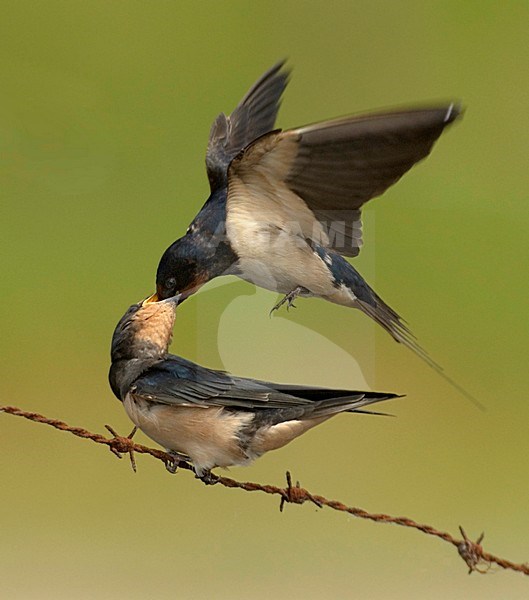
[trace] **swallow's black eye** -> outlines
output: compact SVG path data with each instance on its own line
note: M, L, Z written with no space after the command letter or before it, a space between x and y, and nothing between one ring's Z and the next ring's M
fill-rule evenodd
M166 279L164 288L168 290L174 290L172 289L176 288L176 279L173 277Z

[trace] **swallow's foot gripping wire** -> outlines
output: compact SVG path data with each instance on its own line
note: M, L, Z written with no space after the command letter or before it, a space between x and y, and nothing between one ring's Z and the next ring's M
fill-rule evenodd
M195 471L196 478L201 480L205 485L213 485L219 482L220 477L213 473L209 470L206 470L200 473L200 474Z
M168 471L172 474L176 473L177 470L181 462L189 462L189 457L174 451L166 450L166 451L170 458L165 462L165 466Z

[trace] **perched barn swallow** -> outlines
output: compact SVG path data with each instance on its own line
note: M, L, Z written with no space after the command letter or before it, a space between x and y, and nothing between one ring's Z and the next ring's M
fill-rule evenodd
M313 427L342 412L370 412L361 409L374 403L393 398L396 394L329 389L271 383L233 376L222 371L211 370L169 353L178 297L152 302L152 297L129 308L116 327L112 340L109 382L114 393L123 403L127 414L137 427L167 450L174 459L173 467L183 458L191 460L198 477L211 483L211 468L248 464L268 451L280 448Z
M262 75L230 115L219 114L212 127L206 157L211 194L183 237L174 242L163 254L157 270L157 297L162 300L181 292L183 300L215 276L233 274L257 285L286 295L273 309L286 302L291 306L295 297L315 296L344 306L358 308L378 323L398 342L405 344L465 395L471 396L448 377L420 346L406 324L395 311L379 297L358 272L343 256L357 257L362 244L361 208L370 199L380 195L416 163L427 156L443 130L459 116L460 110L454 102L433 107L345 117L285 131L273 130L281 96L289 78L281 62Z

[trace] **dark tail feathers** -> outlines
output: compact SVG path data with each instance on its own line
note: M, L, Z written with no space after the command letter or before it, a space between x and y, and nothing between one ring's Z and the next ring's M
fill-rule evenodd
M338 392L335 390L327 390L336 396L329 398L316 401L311 416L316 417L331 415L343 412L354 412L379 415L386 415L386 413L374 412L362 410L365 407L378 402L400 397L399 395L391 393L365 392L356 392L348 391ZM343 392L343 396L336 395Z
M422 360L437 373L448 383L474 404L479 410L484 410L483 404L448 375L445 373L443 368L435 361L430 356L419 344L416 338L409 328L404 320L371 289L365 284L371 293L371 297L369 302L359 299L357 306L386 330L393 338L396 341L403 344L410 349Z

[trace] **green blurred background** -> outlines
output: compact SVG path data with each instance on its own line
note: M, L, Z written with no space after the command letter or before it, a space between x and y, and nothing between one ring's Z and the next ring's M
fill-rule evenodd
M182 234L208 194L203 157L211 122L219 111L230 111L252 82L275 61L286 56L294 70L278 121L284 128L367 109L460 97L467 109L464 119L440 140L431 157L365 210L365 247L355 264L380 294L408 320L421 342L449 373L487 405L482 413L360 313L314 300L299 300L298 310L267 316L277 296L233 279L217 280L180 309L172 350L193 360L242 375L332 386L369 387L408 394L387 408L399 418L338 417L247 469L232 469L233 477L280 484L287 468L311 490L371 510L407 515L455 533L460 523L475 537L485 528L487 549L517 561L529 560L529 491L527 338L528 256L529 4L525 1L233 2L3 1L0 25L0 109L2 264L1 404L13 404L98 431L108 422L125 435L132 426L107 386L108 350L113 327L128 305L152 292L157 261L168 244ZM529 581L511 572L470 578L453 548L416 532L362 521L308 505L278 511L277 500L219 488L206 488L185 472L171 477L158 462L139 456L137 474L102 447L5 414L1 419L0 595L8 599L283 598L528 598Z

